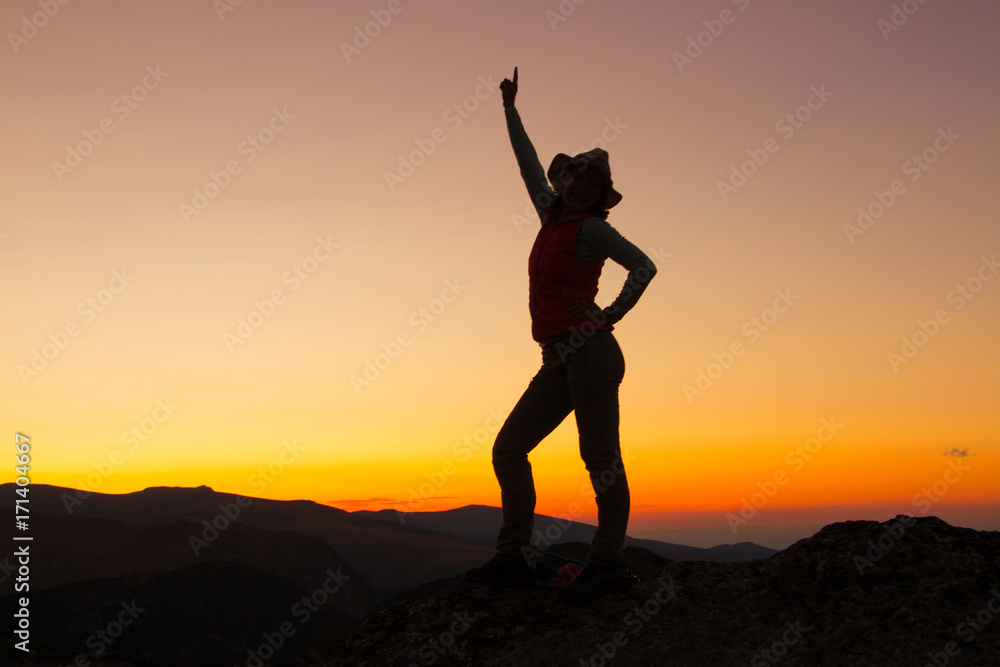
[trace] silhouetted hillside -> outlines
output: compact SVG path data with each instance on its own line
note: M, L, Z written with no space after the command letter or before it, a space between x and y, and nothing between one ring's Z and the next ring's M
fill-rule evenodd
M152 526L181 521L242 525L274 531L292 531L322 539L378 589L391 589L412 586L434 579L454 575L489 558L495 550L492 545L444 535L422 529L351 514L339 509L304 500L284 501L242 497L234 494L215 492L210 488L156 487L129 494L93 494L80 501L76 490L34 483L31 488L31 512L65 516L85 517L111 519L135 526ZM0 484L0 497L13 497L13 484ZM235 514L234 506L239 512L231 521L224 513Z
M937 518L898 517L890 522L856 521L833 524L768 559L741 563L672 562L625 593L610 595L595 604L577 607L560 604L553 590L534 587L500 589L474 586L457 578L434 582L393 600L367 617L332 661L332 665L592 665L599 664L648 665L923 665L938 659L941 665L1000 665L1000 533L952 527Z
M502 508L479 505L471 505L446 511L401 513L395 510L359 511L352 514L381 519L393 523L401 523L457 537L494 543L502 518ZM706 560L720 562L735 562L760 559L776 554L776 550L748 542L722 545L706 549L651 540L626 537L625 545L646 549L672 560ZM593 537L595 526L566 519L536 514L534 526L541 544L577 541L589 542Z
M210 542L202 544L204 525L184 521L141 527L107 519L35 514L31 522L31 591L38 591L68 583L100 578L111 578L146 572L164 573L209 561L237 562L289 580L310 591L321 585L331 571L343 575L345 583L331 601L332 605L355 618L360 618L391 593L375 589L357 570L325 542L317 538L290 531L272 531L235 524L221 532ZM13 526L14 512L0 510L0 525ZM0 594L14 593L13 580L9 578L0 583Z
M890 522L855 521L833 524L767 558L743 562L669 559L632 545L625 552L642 581L631 589L578 608L559 603L554 590L538 587L499 589L475 587L455 575L493 555L492 541L465 539L444 534L479 523L492 534L496 508L463 508L448 516L405 515L409 524L346 512L307 501L267 501L197 489L158 488L124 495L93 494L67 514L64 499L74 490L38 485L31 487L32 665L73 664L80 655L96 664L245 664L262 651L266 664L409 665L413 664L538 665L620 664L625 665L1000 665L1000 533L952 527L936 518L898 517ZM552 547L552 551L583 560L593 528L543 517L538 527L553 540L578 539ZM358 618L390 593L367 579L371 571L383 581L422 584L384 602L358 623ZM109 643L96 634L130 613L137 614ZM10 591L15 564L5 557L1 591ZM14 594L0 597L0 614L13 613ZM0 629L7 650L12 644L13 623ZM14 524L9 510L0 514L9 532ZM316 603L307 620L302 605Z
M4 664L43 665L93 664L192 665L218 666L248 663L252 654L270 656L267 664L282 665L322 664L357 621L329 605L316 604L322 597L286 579L235 563L208 562L164 574L145 573L62 585L31 594L31 656L13 650L12 623L4 623L0 629ZM0 597L0 613L9 620L16 609L13 595ZM324 590L336 590L338 582L332 578Z

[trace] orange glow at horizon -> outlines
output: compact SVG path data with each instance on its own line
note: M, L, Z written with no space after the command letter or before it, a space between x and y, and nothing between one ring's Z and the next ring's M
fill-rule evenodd
M0 170L9 192L0 229L0 271L8 288L1 388L6 428L32 436L33 482L123 494L151 486L195 486L279 500L305 498L347 509L435 510L501 502L489 455L494 437L541 362L527 311L527 259L537 226L508 139L497 83L519 66L518 110L542 162L604 143L622 200L608 222L655 260L659 272L634 309L614 329L627 363L621 391L621 432L636 522L715 522L764 493L759 522L848 515L862 507L920 511L931 492L929 513L973 506L985 524L1000 530L1000 357L995 350L1000 321L1000 191L991 183L1000 150L997 25L1000 7L966 0L926 5L887 38L877 26L890 12L884 3L729 3L737 20L689 63L676 57L718 12L698 5L588 3L554 26L546 16L554 2L408 4L363 50L345 49L379 3L244 3L223 16L196 0L141 5L115 0L100 5L71 4L6 56L8 156ZM571 415L532 455L540 512L561 516L578 502L587 518L596 512ZM16 32L38 3L18 0L0 8L0 23ZM626 271L608 261L597 301L605 306L617 296Z

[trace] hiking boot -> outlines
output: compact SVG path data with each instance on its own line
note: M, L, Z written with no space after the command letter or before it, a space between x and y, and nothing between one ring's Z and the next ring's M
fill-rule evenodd
M464 575L464 579L473 583L488 584L527 584L534 583L536 579L535 571L525 560L521 554L498 554L483 566L468 570Z
M559 597L563 602L578 603L588 602L608 592L627 590L629 582L625 564L588 564L577 578L562 587L559 591Z

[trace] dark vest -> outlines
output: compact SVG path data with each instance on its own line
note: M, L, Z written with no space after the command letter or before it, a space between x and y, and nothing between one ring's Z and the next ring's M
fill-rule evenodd
M583 330L613 330L612 324L592 322L586 318L573 318L566 311L568 306L577 301L593 303L598 292L598 283L605 260L585 261L579 257L576 245L577 234L581 226L593 214L581 213L557 222L553 219L541 226L529 256L529 310L531 315L533 339L540 343L581 330L581 325L587 323Z

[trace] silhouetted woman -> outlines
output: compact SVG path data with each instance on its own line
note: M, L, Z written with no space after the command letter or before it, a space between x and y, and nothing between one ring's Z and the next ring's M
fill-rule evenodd
M500 85L509 134L520 172L542 223L529 256L529 302L532 336L542 347L542 365L499 431L493 449L493 465L501 490L503 521L497 541L497 555L485 565L467 572L465 578L479 583L513 583L534 581L533 569L528 561L536 497L528 454L573 411L580 438L580 451L597 496L598 524L582 575L562 589L559 595L570 602L590 599L625 583L623 546L629 514L630 497L620 450L618 389L624 374L624 357L612 332L613 326L633 307L657 270L647 256L606 222L608 211L623 198L613 187L607 152L598 147L574 157L558 154L545 173L514 106L518 76L516 67L512 81L506 78ZM605 259L610 258L630 271L618 299L603 310L595 304L599 279Z

